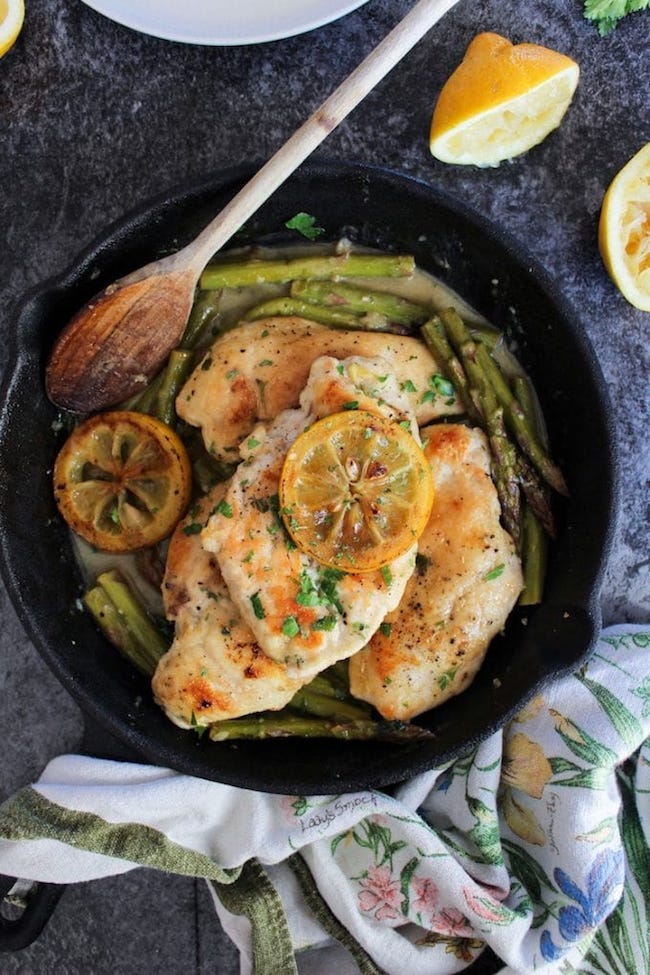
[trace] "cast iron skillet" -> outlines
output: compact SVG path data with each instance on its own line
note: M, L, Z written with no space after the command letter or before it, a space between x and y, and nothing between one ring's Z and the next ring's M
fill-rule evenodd
M62 683L91 718L141 758L186 773L246 788L286 794L321 794L367 787L384 787L465 752L500 726L548 680L574 669L591 651L600 625L599 588L616 509L616 482L610 409L601 373L576 317L556 286L507 234L464 206L421 182L373 167L313 162L294 175L244 228L237 243L277 237L286 220L301 210L313 214L329 240L344 235L360 243L414 254L419 265L433 272L503 329L536 385L548 425L553 453L564 469L572 495L559 509L560 533L551 553L546 595L538 609L514 612L503 636L495 640L472 688L419 720L435 732L432 740L406 745L290 740L216 744L174 727L153 702L147 683L106 643L90 617L77 608L82 586L65 526L54 510L50 479L52 461L64 435L56 432L57 412L44 395L43 370L53 339L75 310L102 287L132 269L186 242L227 202L250 174L231 170L158 199L113 226L62 275L29 296L20 309L2 393L4 408L0 424L0 562L7 588L28 635Z

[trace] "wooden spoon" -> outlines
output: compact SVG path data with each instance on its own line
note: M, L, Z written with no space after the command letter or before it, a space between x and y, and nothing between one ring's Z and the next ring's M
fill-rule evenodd
M74 412L94 412L121 402L143 388L158 371L183 334L194 299L198 277L208 261L256 211L284 181L457 0L418 0L414 7L352 73L237 194L189 245L172 255L149 264L118 280L92 299L69 322L56 341L46 369L46 392L55 405Z

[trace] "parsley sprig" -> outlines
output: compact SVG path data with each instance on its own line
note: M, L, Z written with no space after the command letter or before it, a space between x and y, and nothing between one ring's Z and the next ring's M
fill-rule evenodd
M620 20L629 14L650 8L650 0L584 0L584 16L595 23L600 35L604 36L612 31Z

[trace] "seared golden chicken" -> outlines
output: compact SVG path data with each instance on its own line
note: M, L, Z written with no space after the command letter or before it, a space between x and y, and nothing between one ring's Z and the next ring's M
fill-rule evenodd
M384 571L345 573L325 567L291 543L284 531L278 508L277 496L282 466L289 447L306 427L333 408L340 409L340 402L357 402L361 394L356 381L349 376L362 368L364 380L374 389L372 376L382 376L382 399L364 394L363 402L375 412L404 417L417 430L407 402L390 376L390 366L384 359L339 361L328 357L315 361L302 398L306 408L284 411L266 427L259 425L243 445L245 459L231 478L223 500L202 532L202 545L215 554L231 596L240 613L269 657L284 665L290 678L310 678L326 667L359 651L380 625L386 613L398 605L415 565L416 545L390 563ZM396 409L389 401L392 389L397 400Z
M420 426L442 415L462 413L462 409L455 396L439 392L435 381L440 372L436 361L423 343L414 338L384 333L332 329L300 318L280 317L242 324L218 338L191 375L177 397L176 408L180 417L190 424L201 428L205 446L214 456L227 461L237 459L238 447L257 422L273 419L283 410L297 406L314 360L321 355L330 355L340 359L350 356L384 356L399 380L413 390L417 407L416 420Z
M354 355L342 360L324 354L314 361L311 368L308 382L300 397L300 405L307 414L316 419L347 409L353 404L355 409L384 415L398 423L407 423L413 437L421 444L416 418L420 397L415 387L401 381L398 374L384 356L364 357Z
M417 566L398 609L387 615L383 625L365 648L350 660L349 669L352 694L373 704L386 719L408 720L466 689L482 664L489 642L502 629L523 585L521 566L511 538L499 524L500 506L490 474L488 446L482 431L457 424L440 424L421 431L424 449L432 470L436 492L431 517L419 541Z
M171 539L162 591L167 618L175 621L175 636L172 646L159 663L152 682L154 696L171 720L183 727L206 724L266 709L279 709L288 702L304 681L289 678L284 667L269 658L260 648L251 630L241 618L224 582L215 557L203 548L199 530L223 497L225 485L220 483L179 526Z

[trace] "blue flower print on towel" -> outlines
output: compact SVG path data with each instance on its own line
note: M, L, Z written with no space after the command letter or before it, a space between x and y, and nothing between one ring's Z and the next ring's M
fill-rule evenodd
M556 960L569 950L570 946L595 930L609 915L614 909L621 895L624 876L624 864L622 850L603 850L595 859L586 878L586 890L582 891L572 879L560 868L555 869L554 878L561 891L576 904L561 907L558 916L558 926L560 935L567 944L561 948L556 945L548 931L542 933L540 944L543 957L547 960Z

